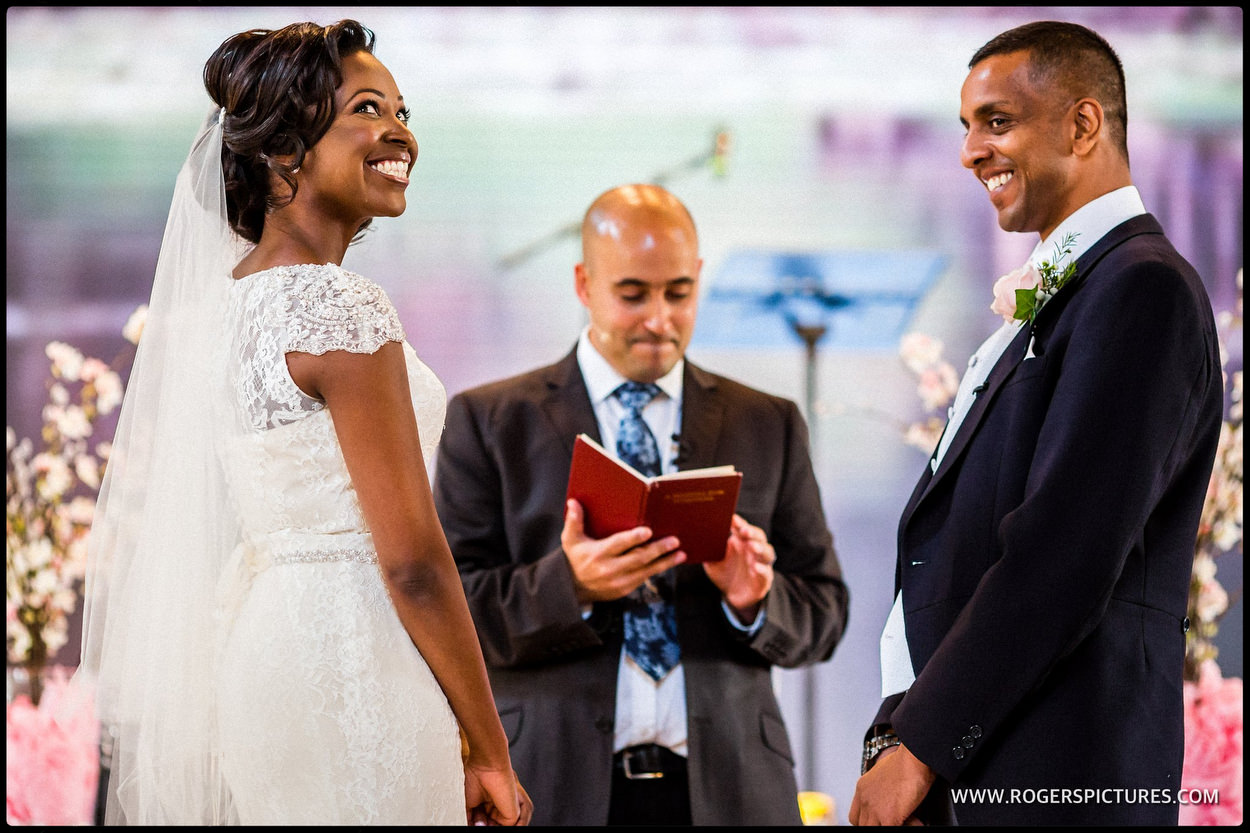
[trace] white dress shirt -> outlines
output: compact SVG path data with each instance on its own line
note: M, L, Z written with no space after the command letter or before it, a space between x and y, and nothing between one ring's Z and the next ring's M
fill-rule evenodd
M1056 264L1059 253L1055 246L1068 234L1076 235L1060 266L1074 262L1112 229L1146 211L1138 190L1130 185L1110 192L1087 203L1063 220L1047 238L1039 241L1028 261L1036 267L1046 260ZM980 387L1017 333L1023 321L1006 322L987 339L972 356L948 413L948 423L930 463L931 471L936 472L952 440L970 409ZM906 640L900 589L889 615L880 642L883 698L907 689L916 680ZM1033 354L1031 343L1027 355Z
M622 650L618 675L614 751L638 744L655 743L666 747L683 756L687 754L687 719L683 667L680 662L657 683ZM588 326L580 335L577 347L577 359L596 417L603 447L614 455L620 422L627 411L613 393L626 379L617 372L590 342ZM676 472L681 426L684 359L680 359L669 373L656 381L661 393L645 406L642 414L659 447L662 473ZM753 634L763 624L763 609L750 627L743 627L722 600L722 609L732 626ZM587 617L591 611L588 606L583 612Z

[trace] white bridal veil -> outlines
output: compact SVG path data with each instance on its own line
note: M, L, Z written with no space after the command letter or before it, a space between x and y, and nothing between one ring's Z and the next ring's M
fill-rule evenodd
M224 111L214 107L198 132L177 180L155 274L148 314L129 381L90 536L84 606L83 656L75 683L89 685L106 740L113 746L106 822L130 824L221 824L232 816L216 760L214 690L218 580L238 535L236 514L229 501L215 446L225 427L217 417L228 329L224 319L232 269L247 248L227 223L221 158Z

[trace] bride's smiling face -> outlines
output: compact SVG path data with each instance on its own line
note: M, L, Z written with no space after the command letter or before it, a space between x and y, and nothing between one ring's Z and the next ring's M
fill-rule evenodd
M418 154L417 142L407 125L409 113L391 74L374 55L361 51L343 58L343 80L335 93L335 117L326 133L308 151L298 174L299 186L296 201L317 212L351 225L359 225L377 216L399 216L406 208L405 191L409 183L409 175Z

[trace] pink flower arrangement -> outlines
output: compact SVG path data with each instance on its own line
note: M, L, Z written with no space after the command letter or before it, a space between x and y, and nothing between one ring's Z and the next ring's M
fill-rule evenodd
M1242 450L1243 394L1242 370L1238 369L1229 376L1227 343L1242 336L1242 271L1237 272L1238 300L1235 308L1217 315L1221 355L1229 402L1198 530L1187 613L1192 623L1187 635L1184 691L1186 744L1182 785L1186 789L1219 790L1218 802L1181 805L1180 822L1188 825L1241 824L1243 817L1243 752L1242 679L1223 678L1217 662L1218 650L1213 641L1229 605L1229 595L1216 578L1218 557L1241 554L1243 541L1243 457Z
M1183 825L1240 825L1243 818L1243 686L1240 678L1223 678L1215 660L1207 660L1200 666L1198 682L1185 682L1184 693L1185 721L1185 751L1182 785L1184 790L1218 790L1218 800L1210 803L1189 803L1181 805L1179 822Z
M10 824L35 825L91 825L93 820L99 772L99 729L91 700L70 689L69 671L62 666L48 669L43 699L36 707L24 693L16 696L6 708L6 821Z

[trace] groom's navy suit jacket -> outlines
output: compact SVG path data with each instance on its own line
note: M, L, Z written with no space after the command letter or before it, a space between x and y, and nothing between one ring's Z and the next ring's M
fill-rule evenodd
M622 603L596 603L588 620L583 617L560 539L573 444L579 432L600 439L597 420L573 351L555 364L458 394L450 402L435 475L435 502L463 580L518 776L534 801L534 825L606 825L612 772L617 675L622 645ZM743 475L737 512L765 531L776 551L774 584L764 602L764 624L750 637L727 622L719 593L699 564L676 566L675 602L686 694L691 812L694 824L800 824L793 757L772 681L771 666L792 667L829 659L847 623L847 593L825 518L809 454L807 430L795 404L701 369L685 361L679 470L732 463Z
M1196 532L1220 430L1224 389L1211 304L1197 273L1172 247L1155 218L1143 214L1116 227L1077 260L1077 275L1041 309L1032 328L1026 324L995 365L935 473L927 467L900 517L895 588L902 591L907 642L917 678L907 693L886 699L876 722L893 724L905 744L950 786L1021 789L1022 793L977 802L955 799L953 810L959 823L1176 823L1183 754L1182 683L1187 601ZM1026 793L1049 788L1132 790L1136 793Z

